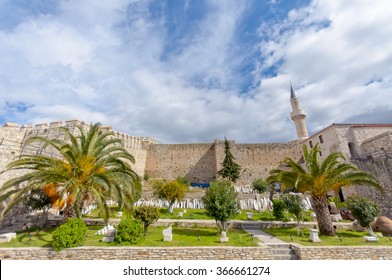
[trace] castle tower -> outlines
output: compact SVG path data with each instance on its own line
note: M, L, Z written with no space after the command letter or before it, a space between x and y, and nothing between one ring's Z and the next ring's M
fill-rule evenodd
M302 109L301 110L299 100L296 96L290 83L290 88L291 90L290 95L290 99L292 110L290 114L291 119L294 121L296 129L297 135L297 140L301 141L309 137L307 129L305 120L306 116L306 112Z

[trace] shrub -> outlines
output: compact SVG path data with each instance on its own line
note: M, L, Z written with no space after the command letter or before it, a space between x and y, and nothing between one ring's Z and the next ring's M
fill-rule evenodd
M347 207L351 212L353 216L357 219L361 226L367 229L370 235L375 236L370 225L373 221L375 217L377 217L380 213L378 206L373 202L364 197L356 196L352 196L347 199L346 203Z
M285 205L284 201L277 199L275 199L271 202L273 202L273 214L276 219L280 221L282 221L284 220L286 215L285 214Z
M178 182L185 185L190 186L190 181L185 177L177 177L176 180Z
M132 218L128 217L124 217L120 222L117 228L116 238L115 239L116 243L125 245L130 244L130 245L137 244L143 237L144 232L144 228L142 222L139 220L133 220Z
M134 217L142 222L144 226L144 237L145 237L149 226L157 220L158 220L160 213L159 208L155 207L147 206L141 206L139 207L134 209L133 215Z
M69 218L67 222L59 226L52 234L52 240L53 238L52 246L56 251L60 251L66 248L77 247L83 245L86 238L86 234L88 230L82 219L78 218Z

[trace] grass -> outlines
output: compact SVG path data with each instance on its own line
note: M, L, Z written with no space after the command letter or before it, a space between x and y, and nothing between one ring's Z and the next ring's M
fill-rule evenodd
M379 241L377 242L365 242L364 237L369 234L366 232L359 232L352 230L338 230L336 235L332 237L330 236L319 236L321 241L320 243L313 243L308 240L309 236L309 229L303 229L303 235L297 236L297 228L269 228L262 230L284 241L288 242L292 242L300 244L304 246L392 246L392 238L386 237L378 237ZM291 241L290 235L292 236L293 240Z
M186 213L183 213L183 217L179 217L178 213L185 210L177 208L173 210L173 213L169 213L168 208L160 208L160 219L189 219L208 220L212 220L212 217L207 216L205 209L186 209ZM233 220L249 220L246 213L248 212L252 212L253 216L251 220L258 221L271 221L275 220L274 215L273 217L272 211L265 211L261 212L253 211L248 211L242 210L239 214L234 217ZM97 209L96 209L88 214L82 216L85 218L100 218L100 215ZM110 209L112 218L116 218L116 212L120 211L118 207L112 207Z
M250 235L244 231L235 229L230 229L228 233L229 241L228 243L220 243L220 237L215 228L189 228L173 227L173 238L172 242L163 242L162 230L167 227L149 227L149 230L145 239L135 246L141 246L156 247L161 246L165 247L188 246L257 246L257 245ZM0 243L0 248L11 247L52 247L52 231L56 228L50 228L43 230L23 231L18 233L16 237L10 243ZM88 229L86 241L83 246L121 246L114 243L107 243L102 242L102 237L94 234L103 227L92 226ZM200 241L198 240L200 235Z
M172 213L168 213L168 209L162 208L160 210L160 219L190 219L209 220L213 220L213 218L207 215L205 209L186 209L186 213L183 213L183 217L179 217L178 214L179 212L183 212L183 209L174 209ZM272 221L275 219L271 211L265 211L261 212L253 211L247 211L243 210L231 220L249 220L246 213L248 212L252 212L253 216L251 220L258 221L262 220L263 221Z

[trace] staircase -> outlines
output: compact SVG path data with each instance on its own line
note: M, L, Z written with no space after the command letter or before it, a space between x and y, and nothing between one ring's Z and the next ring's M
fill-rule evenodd
M265 244L267 245L271 248L274 255L274 260L297 260L299 259L295 252L291 247L291 244L287 243L279 243L281 244L275 243L277 244Z
M297 260L299 259L295 252L291 247L291 244L283 241L264 232L260 229L261 223L255 222L242 222L241 225L242 229L249 233L256 238L269 247L270 247L273 254L275 260Z

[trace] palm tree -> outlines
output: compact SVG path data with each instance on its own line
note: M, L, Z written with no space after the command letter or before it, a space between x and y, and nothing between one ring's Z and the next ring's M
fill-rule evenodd
M116 200L120 206L131 207L137 197L138 176L132 169L131 165L135 162L133 156L123 148L121 140L113 137L113 133L109 131L103 131L99 122L86 129L81 125L77 126L77 135L73 134L69 128L61 128L64 133L64 139L50 139L42 137L33 137L27 140L26 144L37 143L41 145L43 153L34 155L24 154L7 166L6 171L17 170L27 170L25 174L7 181L0 190L0 201L9 201L1 214L1 218L14 206L24 200L32 190L41 189L49 193L51 197L58 197L59 205L66 205L64 212L64 220L75 213L79 218L85 202L92 199L98 205L101 215L107 223L109 216L109 208L107 201L111 199Z
M354 165L350 163L344 162L344 156L340 153L333 153L329 155L321 162L319 160L319 146L317 145L309 151L304 144L303 151L305 162L305 168L290 158L286 158L283 162L288 168L287 170L276 169L271 171L268 181L272 183L281 183L283 188L292 188L297 191L310 194L312 203L316 216L320 232L320 234L332 236L336 234L328 208L327 197L328 192L333 191L338 191L341 187L359 185L369 185L381 190L382 188L380 184L374 176L368 173L361 171Z

